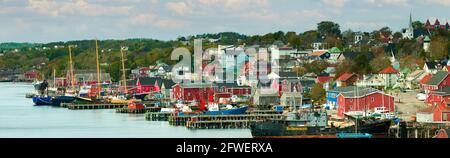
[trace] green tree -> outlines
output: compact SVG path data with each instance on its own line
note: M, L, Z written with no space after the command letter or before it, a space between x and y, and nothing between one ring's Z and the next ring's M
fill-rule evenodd
M325 21L318 23L317 30L319 32L320 36L328 36L341 37L341 32L339 24L329 21Z
M310 93L310 96L313 101L313 104L317 105L321 105L326 103L326 90L324 89L322 84L315 84L312 89Z

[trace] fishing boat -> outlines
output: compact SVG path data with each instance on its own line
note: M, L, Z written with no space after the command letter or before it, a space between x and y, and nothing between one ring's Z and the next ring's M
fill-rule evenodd
M33 98L32 96L32 101L33 101L35 105L39 106L44 105L52 105L52 97L48 96L34 96Z
M254 123L250 126L252 135L255 138L334 138L354 136L362 136L358 133L368 134L379 137L387 137L388 132L392 122L392 120L387 119L381 120L363 119L358 121L353 125L345 127L336 127L328 125L328 117L326 112L322 111L317 112L309 111L307 112L303 112L296 114L291 114L295 118L290 118L279 120L266 120L268 121Z
M241 115L246 113L249 107L247 106L238 107L234 107L230 105L224 108L219 108L219 104L215 103L209 103L208 106L207 110L203 111L194 111L194 112L186 105L185 104L183 108L182 106L182 112L180 112L179 111L178 116L195 115Z
M57 96L52 98L52 105L55 106L59 106L63 103L73 103L75 100L76 99L75 96L63 95L61 96Z
M372 138L373 136L372 134L364 133L338 133L337 136L337 138L350 138L355 139L368 138Z
M376 119L372 117L354 117L352 121L353 123L346 126L335 127L334 123L328 124L328 114L326 110L316 110L313 106L308 109L297 110L295 100L294 101L292 111L288 113L286 117L282 119L268 120L261 122L257 122L250 125L251 133L254 138L327 138L350 137L361 137L361 134L368 134L379 137L387 137L392 121L391 119ZM299 105L303 105L302 101Z

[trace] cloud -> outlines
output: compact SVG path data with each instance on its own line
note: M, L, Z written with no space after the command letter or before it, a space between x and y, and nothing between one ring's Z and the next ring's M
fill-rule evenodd
M369 4L380 6L378 7L389 6L393 6L408 7L411 1L412 0L366 0L366 2L371 3Z
M323 3L329 6L336 7L342 7L350 0L322 0Z
M144 14L140 14L136 16L130 18L130 20L129 20L132 25L139 26L150 26L162 28L181 28L186 26L188 22L181 20L166 17L162 18L159 17L162 17L154 13L146 13Z
M441 5L450 6L450 0L425 0L426 3L432 4L436 4Z
M91 16L112 15L117 14L128 14L132 7L126 6L105 6L91 3L85 0L74 0L67 2L63 2L59 1L57 2L53 0L28 0L28 5L27 7L29 11L34 11L38 13L55 17L62 15L69 15L69 14L73 15L78 14L80 15Z
M166 4L166 8L180 15L185 15L192 12L192 8L190 7L193 7L188 4L189 3L183 2L170 2Z

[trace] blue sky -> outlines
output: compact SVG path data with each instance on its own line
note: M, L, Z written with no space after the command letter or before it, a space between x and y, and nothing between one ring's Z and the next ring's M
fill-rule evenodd
M433 19L438 18L444 22L450 17L450 0L0 0L0 42L45 42L90 39L115 39L138 38L153 38L165 40L174 39L181 36L228 31L238 32L250 35L279 31L291 31L302 32L316 28L317 23L324 20L331 20L340 24L342 30L350 29L354 30L371 31L385 26L389 26L396 31L408 26L409 14L412 10L414 20L424 21L428 18Z

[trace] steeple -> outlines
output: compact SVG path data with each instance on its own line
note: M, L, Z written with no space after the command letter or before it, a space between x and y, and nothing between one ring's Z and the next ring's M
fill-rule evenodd
M412 12L410 12L410 19L409 24L409 28L413 28L413 21L412 16Z

